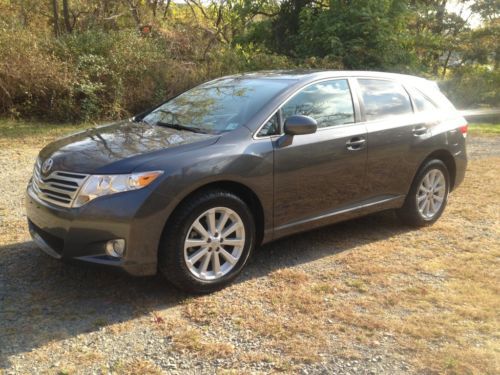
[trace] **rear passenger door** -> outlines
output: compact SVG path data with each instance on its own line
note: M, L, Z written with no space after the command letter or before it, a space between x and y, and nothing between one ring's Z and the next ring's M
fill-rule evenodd
M370 198L381 197L389 198L406 194L412 180L415 169L415 165L425 151L423 142L431 136L426 123L419 123L418 117L414 115L413 106L409 95L405 88L400 82L387 79L365 78L357 78L357 85L360 102L361 111L367 130L367 140L368 150L366 184L367 193Z

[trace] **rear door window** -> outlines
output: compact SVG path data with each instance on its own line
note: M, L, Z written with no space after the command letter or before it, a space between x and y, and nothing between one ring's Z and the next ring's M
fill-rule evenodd
M401 84L390 80L370 79L358 79L358 83L360 88L364 105L365 116L367 121L379 120L395 116L407 115L413 113L411 102L408 94Z

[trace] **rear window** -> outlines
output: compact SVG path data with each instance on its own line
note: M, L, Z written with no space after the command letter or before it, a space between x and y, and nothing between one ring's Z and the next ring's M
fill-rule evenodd
M358 83L361 91L364 104L365 117L367 121L378 120L390 117L404 115L413 113L411 102L407 92L402 85L394 81L374 79L358 79Z

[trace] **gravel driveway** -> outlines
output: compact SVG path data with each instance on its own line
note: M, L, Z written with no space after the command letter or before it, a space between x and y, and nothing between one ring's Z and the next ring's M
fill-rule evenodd
M104 270L59 263L37 250L28 235L23 214L22 197L39 144L34 140L24 140L14 145L5 141L0 145L0 164L11 168L2 170L0 240L0 367L6 374L43 373L261 373L278 372L312 374L322 373L379 374L459 372L498 372L498 305L499 266L499 201L494 179L498 180L498 169L490 171L489 166L500 164L500 137L469 137L470 164L466 182L451 197L448 209L441 221L432 227L416 231L401 226L390 211L281 240L258 249L247 269L234 285L208 296L189 296L175 290L160 277L134 278ZM462 273L480 290L493 290L478 301L476 290L464 291L457 285ZM489 192L478 192L481 180L488 173ZM492 284L465 270L488 274ZM474 257L475 244L481 244L482 258ZM478 217L474 205L491 214ZM467 198L473 191L476 200L472 202Z

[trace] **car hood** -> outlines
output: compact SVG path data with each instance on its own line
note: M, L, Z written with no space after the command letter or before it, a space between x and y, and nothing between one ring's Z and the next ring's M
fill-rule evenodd
M136 166L145 162L150 158L156 157L159 152L164 152L174 148L197 148L214 143L219 137L209 134L203 134L134 122L130 121L123 121L114 124L93 128L64 137L46 146L40 153L40 159L41 163L50 158L53 162L51 170L68 171L83 173L119 173L131 171Z

